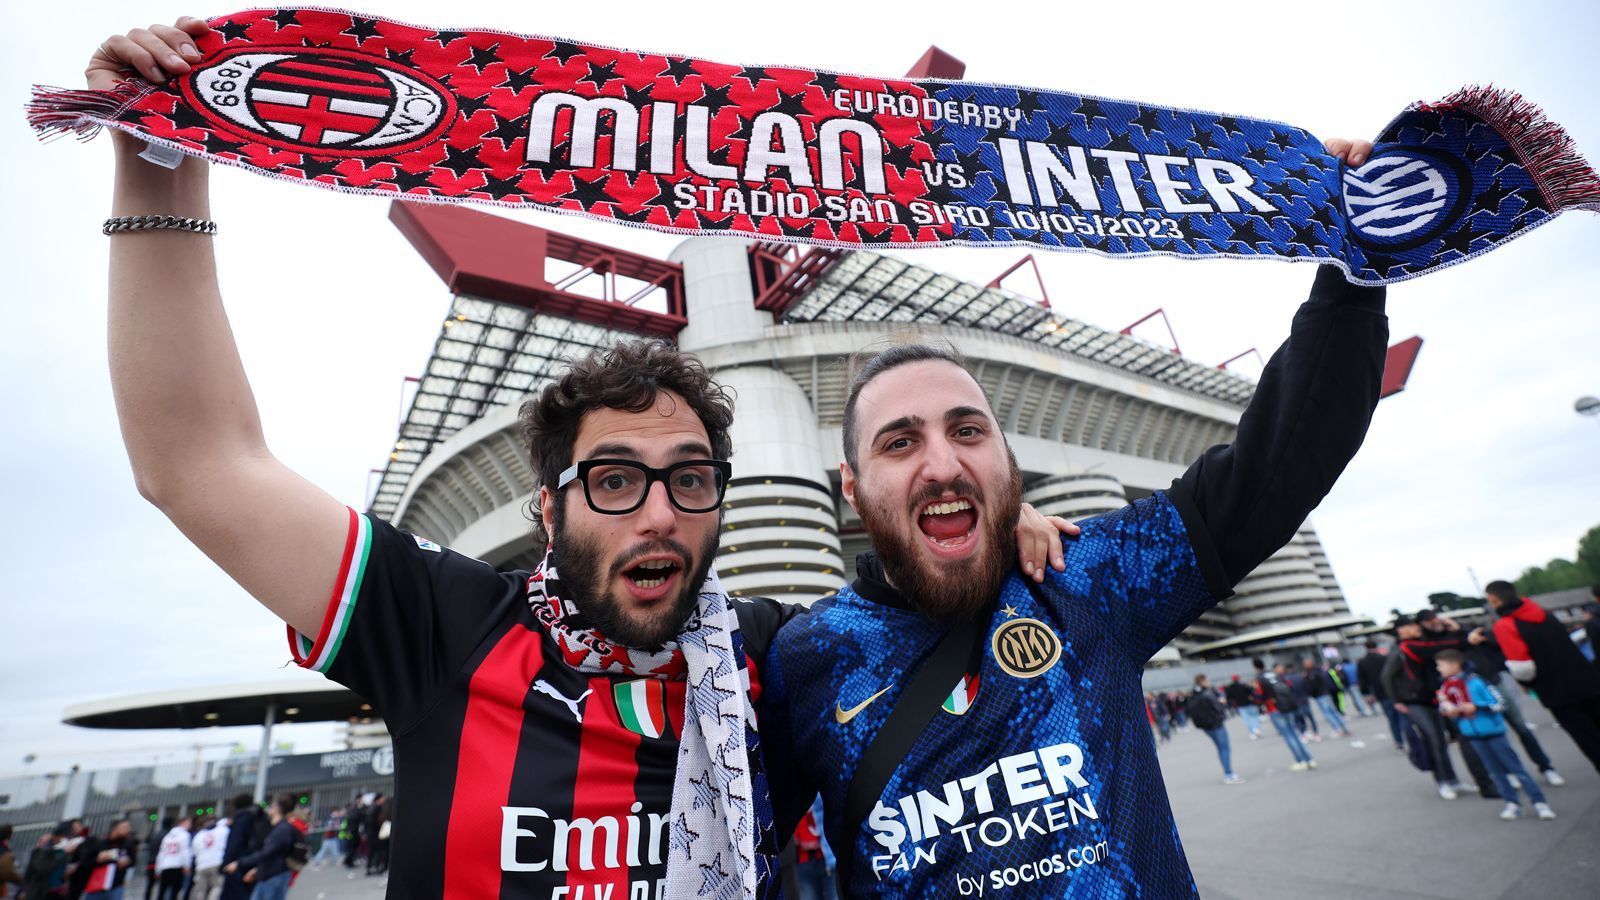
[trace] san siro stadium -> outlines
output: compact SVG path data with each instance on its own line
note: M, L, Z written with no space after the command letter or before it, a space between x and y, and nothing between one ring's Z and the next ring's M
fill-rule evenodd
M685 240L662 260L463 208L395 202L390 217L454 295L368 510L400 527L502 568L533 568L544 552L532 529L532 472L518 433L517 409L575 357L635 337L664 338L697 355L736 396L733 470L716 566L729 593L807 604L843 586L869 541L839 490L840 424L855 357L898 340L946 343L961 351L993 405L1024 476L1024 498L1044 513L1078 519L1110 511L1169 485L1205 447L1230 441L1254 386L1249 380L1139 337L1062 316L1037 301L878 253L699 237ZM1310 521L1291 540L1157 657L1157 664L1342 644L1371 621L1352 614Z

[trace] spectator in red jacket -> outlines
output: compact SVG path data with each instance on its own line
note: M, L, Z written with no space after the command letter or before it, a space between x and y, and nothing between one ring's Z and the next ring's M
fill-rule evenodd
M1519 594L1511 583L1499 579L1486 586L1488 603L1500 617L1494 625L1494 636L1506 657L1508 669L1516 679L1530 687L1595 767L1600 771L1600 672L1584 658L1561 625L1546 610Z

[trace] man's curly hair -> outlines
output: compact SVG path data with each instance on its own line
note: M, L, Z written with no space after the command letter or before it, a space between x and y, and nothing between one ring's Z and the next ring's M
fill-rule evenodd
M661 390L669 390L684 398L706 428L714 459L729 460L733 450L728 432L733 416L733 399L698 359L663 340L638 340L620 343L605 351L595 350L574 362L536 398L526 401L519 410L520 433L531 458L535 487L546 486L554 493L557 515L563 510L564 495L556 490L556 478L573 463L573 448L584 414L601 407L639 413L651 407Z

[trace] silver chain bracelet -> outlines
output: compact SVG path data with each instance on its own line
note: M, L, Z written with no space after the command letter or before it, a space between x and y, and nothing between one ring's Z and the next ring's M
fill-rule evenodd
M102 230L104 235L111 235L115 233L148 230L176 230L213 236L217 233L217 225L213 221L186 217L166 215L114 216L105 220Z

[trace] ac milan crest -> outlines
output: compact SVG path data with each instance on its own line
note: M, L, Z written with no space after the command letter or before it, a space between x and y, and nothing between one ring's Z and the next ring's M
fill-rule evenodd
M455 116L454 96L432 77L392 61L359 52L325 48L251 46L224 52L189 74L180 84L186 98L207 120L236 135L292 150L324 156L384 156L415 149L439 139Z

